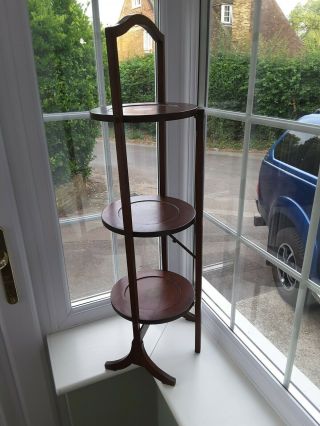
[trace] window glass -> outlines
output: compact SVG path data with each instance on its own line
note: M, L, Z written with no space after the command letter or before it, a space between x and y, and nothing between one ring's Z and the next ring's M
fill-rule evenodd
M90 110L98 103L92 25L87 13L92 3L87 2L85 7L75 0L70 1L28 0L30 24L33 38L33 45L42 109L44 113Z
M103 227L100 218L101 212L108 203L120 197L113 126L77 117L71 120L62 113L82 113L98 105L97 78L93 38L92 2L72 0L29 0L29 13L42 107L46 114L45 125L50 165L61 232L70 297L73 302L105 293L110 290L114 282L126 273L125 251L123 238L111 233ZM119 46L122 89L124 102L135 102L153 100L155 91L154 76L154 54L145 55L143 28L128 33L124 44ZM127 151L131 194L157 193L157 157L155 124L137 124L126 127ZM158 239L144 239L136 242L137 269L158 267ZM126 2L130 10L125 10L123 0L112 2L99 2L101 27L114 24L131 11L132 2ZM106 82L106 102L111 103L108 79L104 33L101 31ZM145 2L141 11L154 21L153 2ZM154 47L151 42L148 53L153 53Z
M246 36L242 36L245 29L243 24L239 6L223 5L217 0L212 0L210 7L210 20L209 59L208 94L208 106L211 107L244 112L246 107L247 97L250 56L250 44ZM250 18L248 14L249 22Z
M293 119L297 119L306 114L311 114L319 108L320 96L317 86L320 67L320 58L319 53L320 49L319 34L320 11L318 2L313 0L301 1L263 1L260 21L259 50L257 69L257 77L255 91L255 113L263 115Z
M211 28L209 39L207 146L206 159L204 246L204 278L212 285L211 297L229 319L228 325L233 326L233 312L235 316L234 331L276 378L283 384L287 361L294 358L295 362L289 390L315 419L319 420L319 374L314 367L319 351L318 313L319 309L319 229L309 278L314 282L313 293L309 290L304 309L298 344L298 351L294 353L296 335L292 326L298 327L295 312L300 285L300 274L305 260L305 248L320 162L320 139L310 127L310 132L288 131L271 127L269 117L279 117L313 125L320 124L318 112L320 97L317 84L320 67L319 57L319 39L320 6L316 0L247 2L233 1L229 14L228 5L211 0ZM259 27L259 33L253 113L247 100L250 61L255 52L253 48L253 29ZM233 117L244 118L239 112L247 112L246 136L250 136L249 147L243 144L244 125L240 122L222 119L230 114L222 110L231 110ZM261 7L260 22L252 22L259 8ZM251 124L262 117L266 126ZM221 159L214 165L210 155ZM233 158L229 166L224 157ZM231 25L225 25L231 16ZM239 188L234 192L235 181ZM241 157L248 152L248 158ZM288 130L292 121L288 121Z
M241 244L239 273L236 278L235 291L237 303L236 322L237 327L251 340L253 344L261 350L280 372L284 373L291 334L291 328L286 324L292 324L294 315L293 307L285 301L281 295L274 279L274 272L272 267L266 264L265 260L257 252L242 245Z
M317 176L319 170L320 156L320 138L317 136L295 131L289 131L277 145L276 145L274 153L275 158L292 166L316 176Z
M211 117L208 117L207 126L207 139L205 159L205 171L204 204L205 211L209 214L222 221L234 229L236 228L238 211L242 148L243 140L243 124L240 122Z
M320 353L320 341L319 324L320 318L319 299L319 295L313 293L309 290L306 298L296 352L295 361L292 375L291 386L300 390L308 399L315 409L313 408L312 413L319 423L320 417L319 413L320 407L320 373L316 365L315 359L317 359Z
M141 0L132 0L132 7L135 8L140 7L141 5Z
M247 173L243 225L243 234L248 238L271 253L280 258L285 254L280 248L285 243L290 246L295 243L291 240L297 241L296 247L293 251L298 250L299 254L295 263L297 269L301 268L304 255L304 250L309 224L305 217L310 217L315 188L315 179L311 177L307 179L301 179L301 171L293 169L288 174L286 164L275 160L273 156L273 149L277 150L277 141L289 134L282 130L263 126L252 126Z
M232 6L230 5L222 5L221 8L221 22L226 24L230 24L232 21Z
M212 301L219 306L219 309L223 311L230 318L230 305L232 298L232 293L234 266L235 238L226 232L218 228L209 218L205 218L204 223L203 256L203 277L209 282L212 287L212 291L210 290L209 294Z

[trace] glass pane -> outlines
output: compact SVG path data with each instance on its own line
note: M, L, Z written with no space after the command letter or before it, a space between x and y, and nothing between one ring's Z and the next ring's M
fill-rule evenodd
M107 191L104 163L104 150L101 135L100 124L89 120L74 120L70 121L49 122L45 124L51 171L55 190L58 213L60 218L73 217L79 215L85 215L99 212L106 203Z
M87 14L91 6L89 1L83 6L75 0L67 1L33 0L28 0L30 25L32 32L34 53L41 101L43 112L47 113L89 110L97 104L97 90L92 25Z
M211 297L228 316L230 316L230 304L232 297L232 289L234 265L235 238L219 228L209 220L205 218L204 223L203 259L203 276L211 285L215 291L210 292Z
M246 108L250 54L249 31L251 15L250 6L248 6L250 2L246 2L245 6L238 3L233 5L223 4L217 0L211 0L211 28L210 37L209 70L208 106L218 108L244 112ZM246 18L244 21L242 14L247 7Z
M70 294L73 301L103 293L110 289L115 279L126 274L124 239L113 235L104 228L100 220L101 211L110 200L120 198L113 127L105 125L109 140L104 139L100 124L91 120L76 120L50 121L45 124L50 163L61 229ZM29 12L42 106L44 113L86 111L98 105L92 22L92 3L85 0L52 1L46 0L29 0ZM141 30L134 28L119 46L120 51L123 98L125 102L149 101L154 99L155 88L154 65L154 44ZM127 148L131 193L136 194L148 194L157 192L156 128L154 124L126 126ZM100 2L100 15L102 26L115 24L123 16L130 13L144 13L154 21L153 2L126 3L135 10L126 10L122 0L114 2ZM158 241L146 239L136 242L137 269L158 267ZM102 31L103 59L105 66L107 102L110 102L105 43Z
M286 359L292 330L291 325L293 322L294 311L292 306L284 300L275 283L274 277L277 273L277 269L266 264L266 262L257 252L242 245L240 253L240 266L239 274L236 281L236 297L237 301L236 324L239 329L244 333L255 346L259 348L276 367L283 373L285 368Z
M127 274L124 240L123 237L117 237L117 254L115 260L112 245L112 236L111 232L104 228L100 220L61 223L61 229L64 251L65 263L67 274L71 300L74 302L86 298L105 293L111 289L114 283L114 261L119 269L119 275L123 276ZM136 254L136 264L137 270L158 268L158 245L156 239L137 239L135 244Z
M282 130L260 126L255 126L252 131L251 144L252 149L249 154L249 159L245 202L244 235L296 269L301 269L315 189L317 179L313 173L319 162L318 144L312 142L319 140L316 136L301 132L287 132ZM310 115L305 118L306 122L310 117L320 122L320 115ZM287 277L283 276L283 280L287 281ZM289 281L286 286L290 287Z
M317 296L317 302L309 290L307 295L298 341L294 367L291 380L291 383L302 392L311 403L320 411L320 374L317 362L320 352L320 334L319 329L320 317L319 300ZM317 420L319 423L320 417L319 412L317 412Z
M237 224L237 220L242 156L243 132L243 123L239 122L212 117L208 117L207 126L207 144L205 158L205 193L204 208L206 212L222 221L231 227L235 229Z
M154 10L154 1L128 0L127 1L121 0L113 0L112 2L108 2L104 0L99 0L100 19L103 26L110 26L114 25L121 19L125 16L135 14L142 14L146 16L154 22L155 11ZM133 46L132 51L135 50Z
M95 295L109 290L114 282L114 268L117 264L120 276L126 274L124 239L116 236L117 253L113 260L111 233L104 228L100 220L101 211L107 204L109 194L106 173L106 162L110 162L113 178L113 193L115 198L119 198L118 173L113 132L110 130L110 158L107 158L99 123L88 120L74 120L45 123L49 152L49 156L56 196L57 207L60 220L66 267L70 292L72 300ZM127 128L127 150L132 194L154 194L157 189L157 159L155 133L153 127L139 128L134 127ZM158 240L136 239L136 250L137 269L158 267Z
M146 16L154 22L155 18L154 1L146 1L134 2L130 0L127 1L119 0L108 2L104 0L99 0L100 19L104 27L114 25L124 17L128 15L137 14L142 14ZM148 35L143 28L136 26L131 29L124 35L118 39L118 53L120 62L126 61L133 58L143 57L145 55L154 52L154 42Z
M294 119L316 111L319 107L320 97L318 89L318 79L320 68L320 43L319 32L320 10L318 2L310 0L304 2L290 1L284 2L279 0L275 2L262 2L262 10L260 26L259 51L255 97L255 113L264 115ZM276 3L283 7L286 16L284 16Z

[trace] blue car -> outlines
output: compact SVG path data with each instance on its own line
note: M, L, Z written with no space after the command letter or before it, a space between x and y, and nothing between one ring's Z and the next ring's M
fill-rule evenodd
M284 132L272 146L262 161L257 189L257 207L261 216L256 216L254 221L255 225L268 225L268 250L295 269L301 270L306 242L320 161L320 137L302 132L289 130ZM275 283L281 296L285 301L294 306L296 301L299 284L296 280L273 265L272 270ZM315 282L320 283L320 258L319 254L320 240L320 230L318 229L316 244L312 261L311 277ZM320 125L320 114L316 113L301 117L298 122ZM320 303L320 295L309 290L306 303L311 304L316 300Z

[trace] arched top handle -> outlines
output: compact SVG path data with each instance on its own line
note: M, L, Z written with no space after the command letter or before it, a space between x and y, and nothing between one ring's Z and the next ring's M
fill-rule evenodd
M110 36L118 37L123 35L131 29L132 27L137 25L142 27L148 32L155 42L164 42L164 36L157 27L150 19L145 16L141 14L130 15L126 16L119 21L115 26L105 28L105 33L107 37Z

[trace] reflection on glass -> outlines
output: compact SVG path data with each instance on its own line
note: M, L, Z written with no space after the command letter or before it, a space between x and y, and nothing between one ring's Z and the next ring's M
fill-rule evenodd
M257 347L259 347L280 370L284 371L285 363L285 357L288 351L292 329L289 325L293 322L294 311L291 305L285 302L278 291L277 284L274 279L271 266L267 265L264 259L255 251L241 245L240 258L240 269L239 276L236 283L236 296L237 302L236 323L237 327L249 337Z
M100 132L100 124L89 120L74 120L70 121L49 122L45 125L51 171L53 181L56 195L56 200L59 217L62 218L99 212L106 201L107 191L105 177L104 154L103 144Z
M70 298L74 301L110 291L114 283L114 269L111 236L111 232L102 226L100 219L92 221L65 223L61 225L61 229L64 251L65 263L68 279ZM158 244L156 239L139 239L135 245L136 251L136 262L137 270L146 269L158 268ZM123 237L118 237L118 250L116 262L119 266L120 277L126 275L126 264L125 249Z
M221 230L207 219L205 219L204 222L203 257L203 276L213 287L221 295L229 302L231 302L233 275L235 241L234 237Z
M205 160L205 193L204 208L206 212L216 217L226 223L231 227L236 228L237 221L241 167L241 163L243 136L243 123L234 121L221 119L212 117L208 117L207 128L208 128L207 139L207 144Z

